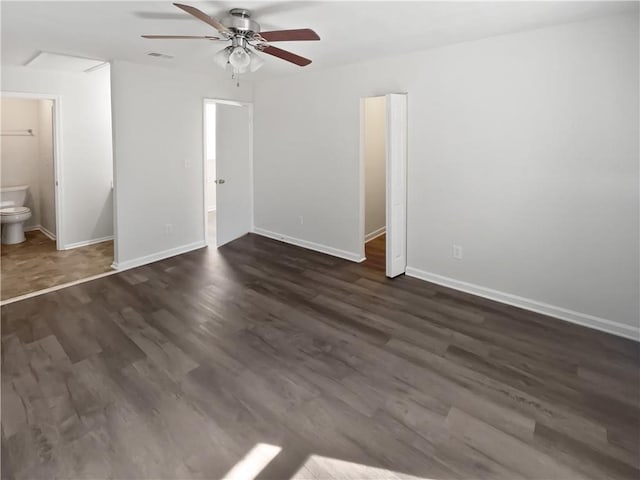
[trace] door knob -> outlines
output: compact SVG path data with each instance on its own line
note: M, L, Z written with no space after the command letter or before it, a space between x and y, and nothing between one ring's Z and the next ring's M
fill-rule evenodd
M223 179L217 179L213 182L216 184L224 184L225 182L225 180Z

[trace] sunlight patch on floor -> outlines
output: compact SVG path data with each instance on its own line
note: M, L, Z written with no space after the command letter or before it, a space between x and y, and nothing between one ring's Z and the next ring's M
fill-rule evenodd
M408 474L337 459L315 455L310 455L302 466L290 477L285 480L327 480L331 479L352 480L434 480L426 477L418 477ZM263 443L258 443L222 478L226 480L254 480L282 450L281 447Z
M313 455L312 454L305 463L294 475L291 479L300 480L336 479L353 480L360 480L364 479L371 480L430 480L425 477L419 477L384 469L337 459Z
M252 448L224 477L224 480L252 480L282 451L281 447L267 444L259 443Z

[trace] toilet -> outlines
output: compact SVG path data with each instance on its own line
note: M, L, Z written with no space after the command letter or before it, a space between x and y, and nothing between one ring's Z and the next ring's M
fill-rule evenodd
M25 241L24 228L24 222L31 217L31 212L29 208L24 205L27 195L28 189L28 185L22 185L18 186L0 187L0 208L1 244L17 244Z

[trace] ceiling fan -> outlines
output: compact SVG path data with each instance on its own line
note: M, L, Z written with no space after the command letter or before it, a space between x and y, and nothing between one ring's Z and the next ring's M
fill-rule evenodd
M142 35L143 39L200 39L212 41L230 41L231 44L215 54L213 59L216 64L223 68L232 66L234 79L244 72L256 72L265 62L256 52L261 52L271 55L300 66L311 64L311 60L282 49L270 45L271 42L286 41L307 41L320 40L319 36L311 29L303 29L281 30L261 32L259 24L251 19L251 11L241 8L236 8L229 10L228 15L219 20L209 16L200 10L192 6L174 2L175 6L213 27L217 30L220 36L157 35Z

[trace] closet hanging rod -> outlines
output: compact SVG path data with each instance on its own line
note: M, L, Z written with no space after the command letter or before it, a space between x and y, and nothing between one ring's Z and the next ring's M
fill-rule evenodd
M2 131L0 134L2 136L34 136L33 130L31 129L23 129L25 130L6 131Z

